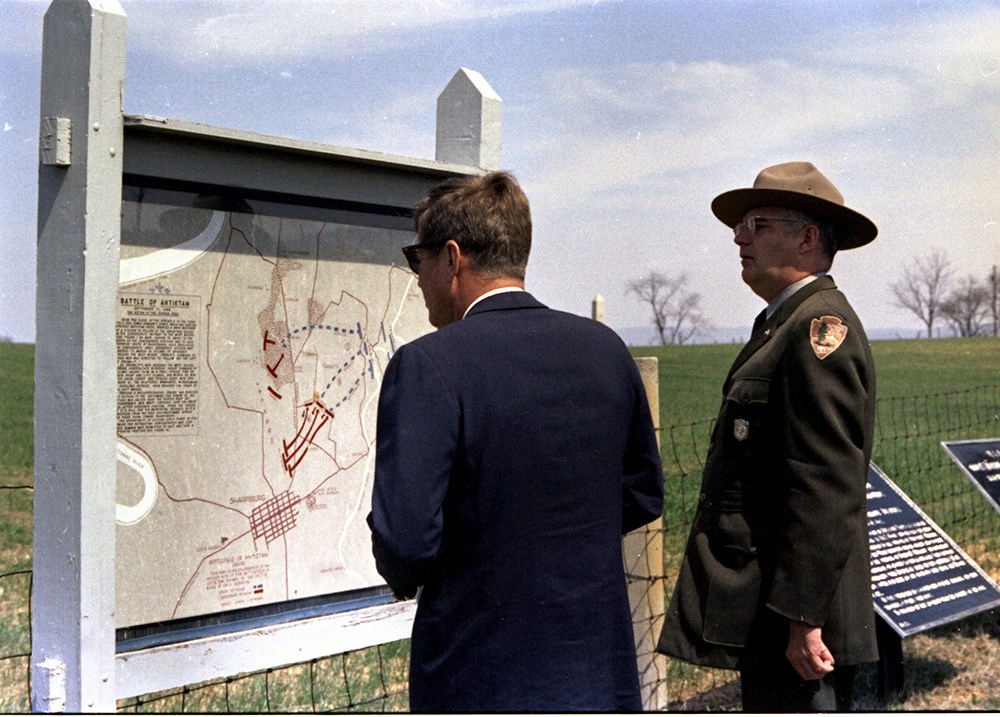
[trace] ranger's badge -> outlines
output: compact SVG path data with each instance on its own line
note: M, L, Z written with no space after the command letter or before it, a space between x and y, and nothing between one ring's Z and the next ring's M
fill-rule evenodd
M737 441L743 441L749 436L749 422L744 419L735 419L734 423L733 434Z
M812 320L810 334L810 344L816 356L822 360L839 348L848 332L848 328L839 318L832 316L823 316Z

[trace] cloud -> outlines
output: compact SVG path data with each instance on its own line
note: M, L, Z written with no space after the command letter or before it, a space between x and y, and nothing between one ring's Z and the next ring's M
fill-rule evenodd
M911 90L896 80L862 70L771 60L752 66L728 65L716 62L601 69L562 70L551 81L558 87L586 87L586 94L565 93L560 99L563 112L579 122L564 133L565 141L545 147L548 153L538 182L558 197L560 188L572 184L592 196L629 192L650 183L660 184L675 173L722 165L746 157L749 147L758 154L785 153L789 148L822 145L844 135L895 122L915 109ZM620 111L632 117L626 126L617 121ZM567 208L579 198L564 198Z
M309 125L329 128L319 141L345 147L372 148L385 153L429 159L433 159L435 152L435 98L442 88L428 85L424 87L411 87L388 96L380 97L377 106L364 102L355 102L348 106L327 110L308 108L302 110L303 117Z
M805 37L799 45L776 48L774 56L746 64L718 60L562 67L543 78L547 87L536 94L553 96L561 116L573 119L558 135L565 139L539 141L534 149L546 155L536 163L545 167L536 178L538 188L569 212L578 199L560 190L570 184L589 197L613 196L619 201L637 186L666 184L674 174L746 161L748 155L789 158L804 151L841 158L867 138L892 144L905 155L907 143L923 142L920 152L954 153L954 144L965 142L968 153L996 150L997 124L987 120L996 109L996 91L1000 78L1000 48L995 41L995 29L1000 23L1000 8L980 6L948 14L940 13L931 21L923 14L871 28L832 46L818 37ZM868 160L868 154L855 154L852 161L859 167ZM970 118L970 107L983 106Z
M938 88L969 89L979 86L983 79L991 78L1000 81L1000 46L997 42L996 28L1000 23L1000 8L993 4L954 3L936 11L917 8L907 17L891 24L873 28L863 36L842 41L817 50L817 56L842 64L871 65L898 70L908 76Z
M460 28L477 21L488 21L528 14L542 14L593 2L585 0L414 0L403 2L392 0L284 0L272 3L262 3L251 0L215 0L211 2L182 2L183 12L170 13L171 23L161 22L165 11L138 13L130 29L130 37L146 48L182 64L213 62L224 68L292 58L385 52L417 33L428 32L440 27ZM124 0L125 10L138 5L138 0ZM166 7L177 3L160 0L159 5Z
M623 325L645 321L639 307L615 290L646 270L687 271L704 296L704 310L719 324L739 324L732 311L747 305L746 289L737 281L728 238L708 210L709 199L722 190L750 185L757 170L771 163L811 158L843 189L849 204L871 216L880 228L880 239L863 251L838 258L836 273L876 325L907 324L909 315L893 306L887 287L907 260L944 246L960 272L981 275L984 266L1000 261L1000 208L995 189L1000 170L999 47L995 41L1000 9L983 5L937 14L931 18L919 7L911 17L897 17L831 43L820 37L804 37L798 46L783 44L767 56L745 61L715 58L638 63L591 63L562 67L540 76L532 95L554 98L549 116L524 119L525 127L558 126L558 132L540 131L521 152L530 162L530 193L544 237L538 246L535 280L567 304L580 304L597 287L609 300L608 318ZM558 277L571 269L578 289Z

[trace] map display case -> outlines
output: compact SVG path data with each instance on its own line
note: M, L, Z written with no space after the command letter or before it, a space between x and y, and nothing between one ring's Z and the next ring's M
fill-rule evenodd
M422 295L400 249L413 241L412 204L444 178L474 171L469 168L256 135L157 118L128 116L125 120L126 153L122 185L122 217L115 341L117 346L116 643L124 665L190 640L231 639L233 633L259 631L364 609L398 617L400 608L375 570L367 522L373 478L377 401L383 371L397 347L431 330ZM404 638L407 622L395 620L393 629Z
M277 201L268 195L222 187L183 189L185 184L130 177L124 191L116 339L118 352L117 621L124 635L164 633L191 618L221 613L248 617L250 608L327 596L326 604L384 594L373 564L366 522L373 470L376 405L381 374L397 346L429 330L423 300L398 248L412 240L411 221L406 210L335 202Z

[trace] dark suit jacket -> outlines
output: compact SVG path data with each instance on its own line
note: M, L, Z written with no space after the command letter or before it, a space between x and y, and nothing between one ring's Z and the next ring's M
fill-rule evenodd
M662 510L662 477L659 455L646 397L633 358L614 332L591 320L549 309L520 291L488 297L474 307L465 319L400 347L389 363L381 389L371 524L377 568L397 594L411 596L422 585L411 641L410 706L413 711L615 711L640 709L637 669L621 548L621 535L655 519Z
M822 277L791 295L753 336L738 356L723 386L723 401L704 470L700 501L658 647L659 651L696 664L736 669L744 649L753 650L761 633L781 625L776 615L823 627L822 636L840 666L876 660L866 509L866 482L875 414L875 372L869 344L861 323L830 277ZM770 639L787 640L787 633Z

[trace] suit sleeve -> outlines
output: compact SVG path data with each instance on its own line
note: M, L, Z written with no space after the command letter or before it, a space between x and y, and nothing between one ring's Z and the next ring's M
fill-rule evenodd
M780 510L781 528L777 540L775 575L768 597L768 607L786 617L820 627L825 623L858 531L863 529L866 519L866 410L872 378L861 331L848 332L839 348L820 360L810 342L809 320L796 326L784 359L782 394L784 416L783 443L788 449L782 464L784 497Z
M443 534L443 505L456 450L459 421L457 404L435 365L418 346L406 345L396 352L384 375L378 407L376 463L371 512L367 520L372 532L373 552L378 571L398 596L412 597L433 573Z
M622 534L627 533L651 522L662 514L663 502L663 476L659 448L645 390L638 373L632 363L635 400L623 463L622 520Z

